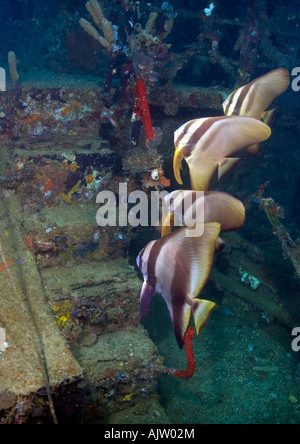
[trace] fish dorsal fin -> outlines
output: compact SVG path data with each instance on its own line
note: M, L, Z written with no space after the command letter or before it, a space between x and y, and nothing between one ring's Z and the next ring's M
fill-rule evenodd
M255 79L251 82L239 88L235 91L231 93L223 103L224 114L228 116L234 115L247 116L253 117L257 119L261 119L264 113L271 104L282 94L287 90L290 82L290 78L288 70L284 68L278 68L263 75Z
M229 194L224 192L214 191L205 191L205 205L204 209L205 221L215 221L221 224L221 232L233 231L239 229L244 225L245 221L245 208L242 202Z
M199 223L216 222L221 224L221 232L233 231L239 229L244 225L245 219L245 208L242 202L231 195L227 193L218 191L208 191L202 192L190 190L177 190L168 194L165 198L165 204L170 210L163 224L165 225L163 234L167 234L170 219L174 221L182 221L182 224L187 225L193 223Z
M216 121L214 125L214 130L210 138L208 134L208 140L202 142L206 145L205 150L206 152L210 151L220 161L229 156L236 154L251 145L265 141L271 136L271 130L267 125L260 121L250 117L236 116L232 116L225 119Z
M278 68L259 77L251 82L251 86L241 106L240 111L240 115L246 115L258 118L262 118L263 114L276 99L287 90L290 82L290 78L288 70L284 68Z

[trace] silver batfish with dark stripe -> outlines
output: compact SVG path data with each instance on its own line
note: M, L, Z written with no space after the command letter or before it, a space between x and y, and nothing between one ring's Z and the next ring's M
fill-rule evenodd
M231 93L223 103L223 108L225 116L248 116L262 121L268 125L271 125L275 118L278 109L267 110L277 98L286 91L290 83L290 78L288 70L284 68L279 68L254 79L253 81ZM259 152L259 145L255 144L247 148L248 153L252 155L257 155Z
M137 258L137 264L143 275L144 279L140 297L140 316L142 320L146 314L156 292L160 293L164 299L168 307L178 345L181 349L184 344L184 337L189 326L192 312L194 317L197 334L206 325L215 306L213 302L197 298L209 278L213 264L217 241L220 231L220 224L213 222L205 224L203 235L198 237L189 237L187 231L191 228L182 228L169 235L155 241L150 242L140 253Z
M165 196L164 201L166 209L168 209L168 213L162 225L162 236L169 234L174 226L189 226L203 224L209 222L218 222L221 226L221 232L233 231L241 228L245 222L245 208L242 202L227 193L218 191L206 191L176 190Z
M240 163L242 159L229 157L237 154L251 145L263 142L270 136L271 132L270 128L264 123L252 117L230 116L220 116L192 120L186 123L176 130L174 135L175 153L173 162L174 174L178 183L182 184L180 170L183 158L188 163L193 190L203 191L208 189L217 171L219 180L227 174Z

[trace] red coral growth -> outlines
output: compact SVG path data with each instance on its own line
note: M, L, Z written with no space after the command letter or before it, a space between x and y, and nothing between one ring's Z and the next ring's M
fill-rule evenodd
M190 327L189 327L185 337L184 342L187 360L187 370L179 370L169 369L169 374L182 379L186 379L190 378L194 375L196 364L193 348L192 340L194 336L194 328Z
M136 84L134 89L134 93L136 97L135 105L133 111L136 116L143 119L144 124L145 128L147 141L146 140L146 145L148 148L148 143L155 138L155 132L152 126L152 122L149 107L148 101L146 97L146 87L144 82L142 79L136 78Z

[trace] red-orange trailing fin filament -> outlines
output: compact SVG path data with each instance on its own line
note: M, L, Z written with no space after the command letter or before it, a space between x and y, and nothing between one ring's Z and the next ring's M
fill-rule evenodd
M193 348L192 339L193 339L195 330L191 327L189 327L186 334L184 341L185 351L186 351L187 363L187 370L179 370L169 369L169 374L182 379L186 379L190 378L194 375L196 364Z

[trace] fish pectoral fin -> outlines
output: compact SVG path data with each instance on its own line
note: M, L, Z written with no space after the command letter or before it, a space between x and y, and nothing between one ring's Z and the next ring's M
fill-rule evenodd
M172 212L169 212L167 216L165 218L162 225L162 229L161 236L163 237L169 234L170 234L171 231L174 225L174 216Z
M140 297L140 304L139 308L140 314L140 319L143 319L147 313L149 308L151 304L156 291L152 286L145 281L144 281L141 292Z
M224 158L222 161L218 162L218 180L220 180L228 174L240 164L243 160L244 159L238 158Z
M192 309L197 335L198 335L200 330L208 323L213 310L216 306L216 304L210 301L199 299L194 299L194 303Z

